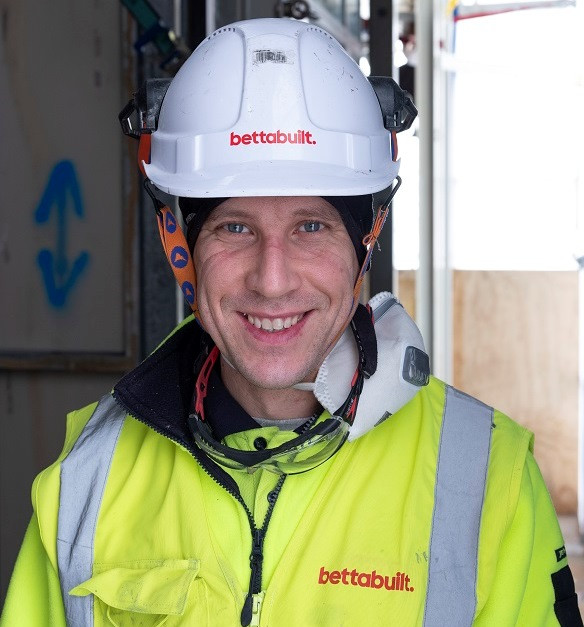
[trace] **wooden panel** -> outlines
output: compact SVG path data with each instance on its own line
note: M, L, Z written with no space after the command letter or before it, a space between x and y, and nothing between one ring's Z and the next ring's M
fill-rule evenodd
M401 270L396 272L397 278L397 290L396 295L409 315L415 320L416 312L415 302L416 294L416 270Z
M535 454L557 509L559 513L575 513L577 500L578 344L578 274L572 272L455 271L453 277L453 382L455 386L496 407L535 433Z

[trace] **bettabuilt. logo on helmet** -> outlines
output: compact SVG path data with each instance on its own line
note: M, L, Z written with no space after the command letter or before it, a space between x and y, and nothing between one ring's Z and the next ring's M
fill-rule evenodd
M240 135L232 131L230 134L230 146L258 144L301 144L316 145L316 141L310 131L303 130L299 130L292 132L284 132L279 129L273 132L257 131Z

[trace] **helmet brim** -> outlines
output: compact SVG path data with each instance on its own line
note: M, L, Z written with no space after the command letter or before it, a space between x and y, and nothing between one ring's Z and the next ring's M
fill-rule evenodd
M169 174L153 165L144 163L144 168L149 179L161 190L172 195L195 198L269 196L349 196L373 193L388 188L399 172L399 159L382 171L358 171L333 165L303 161L262 161L240 164L235 174L231 165L206 168L204 172L175 173Z

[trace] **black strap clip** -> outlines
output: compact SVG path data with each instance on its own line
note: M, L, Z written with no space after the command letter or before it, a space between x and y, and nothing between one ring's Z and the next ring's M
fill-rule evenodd
M410 128L418 113L417 109L410 94L401 88L395 80L390 77L380 76L370 76L368 79L374 90L382 110L384 125L388 131L400 132Z
M146 80L142 87L136 92L119 114L118 117L124 134L138 140L142 133L153 133L157 128L159 115L162 103L171 81L171 78L154 78ZM135 125L132 122L135 113L137 119Z

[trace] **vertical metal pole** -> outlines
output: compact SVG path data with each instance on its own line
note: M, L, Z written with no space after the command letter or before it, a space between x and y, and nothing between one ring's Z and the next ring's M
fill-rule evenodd
M370 0L370 57L371 75L393 75L393 0ZM378 240L381 251L374 252L371 269L369 273L369 288L370 296L385 290L393 291L393 269L392 222L390 216ZM383 200L383 194L379 193L379 200Z
M580 539L584 543L584 156L581 152L577 169L577 212L576 247L575 254L579 267L578 296L578 400L578 482L577 516ZM577 0L575 18L578 22L577 32L581 32L584 27L584 0ZM575 58L581 58L584 51L584 41L578 37L575 46ZM574 131L580 138L584 133L584 124L579 116ZM584 103L584 95L580 88L578 101L575 110L581 110Z
M429 176L432 183L431 216L432 231L429 235L431 239L431 271L432 285L429 306L431 314L432 366L434 374L446 381L451 381L453 373L453 278L450 257L450 223L449 219L450 185L450 156L454 84L456 79L452 64L445 61L454 53L452 49L454 23L444 9L442 0L435 0L432 33L432 136L432 170Z
M419 113L419 136L420 182L419 193L420 213L419 236L420 242L419 267L416 284L416 318L428 352L432 358L433 350L433 172L433 140L434 126L433 121L434 99L433 74L433 31L434 8L432 0L418 0L416 12L416 37L418 61L415 79L416 96Z
M578 427L578 489L577 512L579 533L581 538L584 539L584 256L578 258L579 270L578 293L578 344L579 348L578 365L578 377L579 391L578 395L579 401L578 406L579 410Z
M206 0L206 34L209 35L216 30L216 0Z
M182 37L182 12L183 14L182 5L182 0L173 0L173 30L177 37Z

